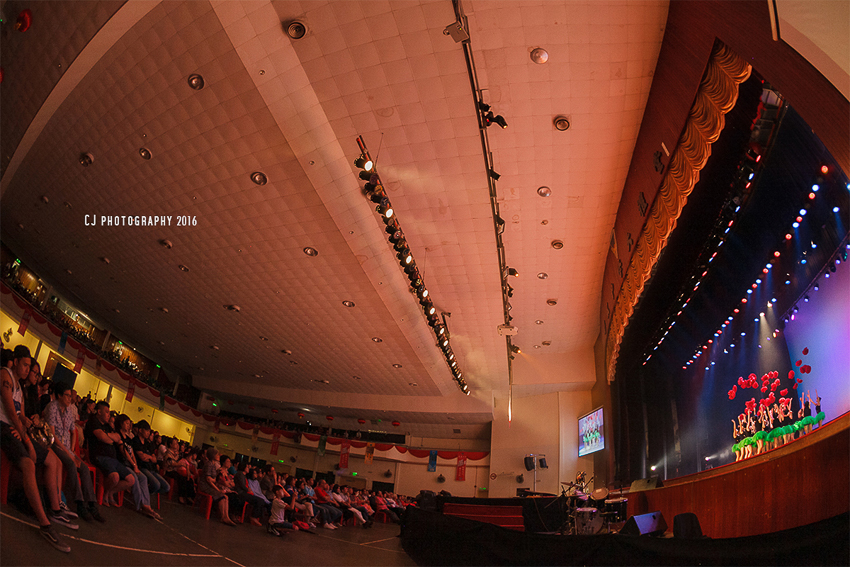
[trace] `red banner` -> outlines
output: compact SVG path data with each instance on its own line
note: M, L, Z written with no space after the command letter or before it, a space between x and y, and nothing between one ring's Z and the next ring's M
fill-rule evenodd
M372 464L374 456L375 447L374 443L368 443L366 449L364 460L365 460L365 464L369 465Z
M350 444L347 440L342 443L340 454L339 467L342 471L348 469L349 463Z
M133 399L134 394L135 390L135 381L132 381L129 386L126 396L126 401L131 402Z
M74 368L74 372L78 373L82 370L85 357L85 349L81 348L78 352L78 354Z
M466 463L466 457L465 453L459 453L457 458L456 477L456 481L465 481Z
M19 327L17 331L20 335L24 336L29 324L32 314L32 310L28 307L24 312L20 322Z
M273 437L271 447L270 454L276 456L278 453L279 443L280 439L280 435L279 433L275 433Z

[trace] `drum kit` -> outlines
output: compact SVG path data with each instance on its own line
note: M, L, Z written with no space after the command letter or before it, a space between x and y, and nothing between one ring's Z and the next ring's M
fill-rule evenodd
M627 519L627 498L609 498L610 494L607 488L598 488L592 491L588 488L593 478L585 481L585 473L578 473L575 482L563 482L561 498L565 501L564 509L565 519L559 531L566 535L593 535L605 533L617 533Z

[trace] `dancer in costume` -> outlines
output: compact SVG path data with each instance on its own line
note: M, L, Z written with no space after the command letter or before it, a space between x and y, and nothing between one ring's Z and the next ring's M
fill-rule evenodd
M732 449L735 455L735 462L740 461L742 457L741 442L743 438L737 426L735 419L734 418L731 420L733 424L733 438L735 442L732 447Z
M809 397L805 402L803 410L803 426L804 434L809 434L812 430L812 424L814 420L811 413L811 398ZM801 398L802 401L802 395Z
M816 389L815 412L815 420L819 428L821 423L825 418L825 413L821 409L821 398Z

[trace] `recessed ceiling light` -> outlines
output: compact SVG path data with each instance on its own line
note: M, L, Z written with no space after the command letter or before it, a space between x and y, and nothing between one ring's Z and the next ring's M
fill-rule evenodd
M553 120L553 124L557 131L567 131L570 127L570 123L567 117L563 116L556 116Z
M282 353L286 355L291 355L292 353L292 351L287 349L282 349L281 352Z
M533 348L538 349L542 348L541 347L540 345L533 345Z
M269 339L267 337L263 336L259 336L259 339L263 341L268 341Z
M551 346L551 341L543 341L542 344L542 346Z
M167 314L168 312L169 314L169 310L165 307L162 307L161 310L162 312Z
M66 269L66 273L70 275L72 274L72 270L68 269Z
M547 305L552 306L558 305L557 304L557 300L555 299L548 299L547 301Z
M372 337L372 339L371 340L376 343L381 343L382 341L383 340L379 337Z
M537 320L534 322L538 325L541 325L545 322L542 320Z
M538 195L542 197L549 197L551 194L551 189L547 186L542 186L537 189L537 191Z
M159 241L160 245L168 249L172 249L174 247L173 246L172 242L166 239L163 239Z
M329 381L327 380L311 379L312 382L327 384L329 384ZM305 409L304 411L310 411Z
M289 363L292 365L297 365L298 363L298 362L294 360L290 360Z
M72 205L67 201L66 202L65 200L64 205L67 209L72 209Z
M216 350L220 350L220 347L216 345L212 345L211 348L211 349Z
M314 257L318 255L318 251L314 248L308 246L303 248L303 252L307 255L313 257Z
M532 50L530 54L532 61L538 64L543 64L547 62L549 57L548 52L544 49L539 47Z
M402 368L402 365L397 363L392 365L395 368Z
M79 162L83 167L87 167L92 164L94 160L94 156L90 153L83 153L78 157Z
M151 152L146 148L143 147L139 149L139 153L141 157L145 160L150 160L152 156Z
M254 374L253 376L256 378L260 378L263 377L259 374Z
M287 35L291 38L297 40L303 38L305 35L307 30L306 26L302 23L297 21L292 21L287 27Z
M546 279L548 278L548 274L544 272L541 272L537 274L537 277L540 279Z
M343 305L347 307L354 307L355 305L354 301L346 300L342 302Z
M193 74L188 77L188 83L191 88L195 90L201 90L204 86L204 81L203 77L199 74Z
M564 245L563 241L559 240L553 240L551 243L552 248L558 250L563 249Z
M239 312L241 311L241 309L238 305L232 304L230 305L224 305L223 307L228 310L230 311Z
M410 386L414 386L414 387L418 386L418 384L414 382L409 383Z
M178 266L180 270L185 272L189 272L190 270L188 267L182 264Z
M251 180L256 184L261 186L267 184L267 176L263 173L258 171L251 174Z
M120 313L120 310L116 308L114 310L115 313Z
M542 220L540 224L546 226L544 225L548 225L549 221L545 219L543 220Z
M46 204L49 203L49 199L46 195L42 195L41 197L41 201Z
M355 375L354 374L353 379L358 380L362 379L358 376Z

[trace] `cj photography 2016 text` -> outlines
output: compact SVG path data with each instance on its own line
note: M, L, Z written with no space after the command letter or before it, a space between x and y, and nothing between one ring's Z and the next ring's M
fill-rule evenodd
M158 227L167 226L197 226L197 217L188 215L169 216L163 215L100 215L86 214L84 220L85 226L103 226L107 227L118 226L139 226L143 227L150 226Z

